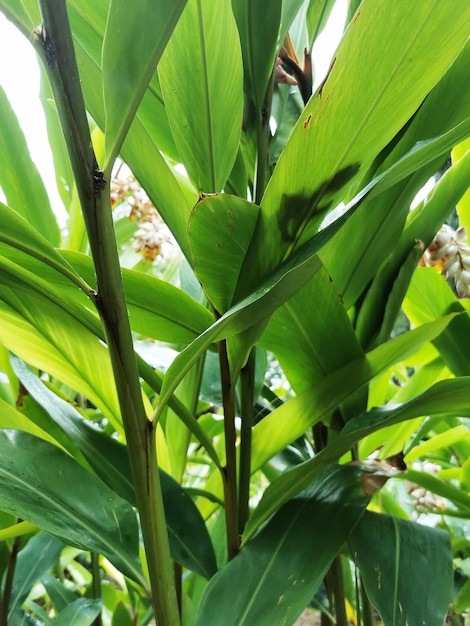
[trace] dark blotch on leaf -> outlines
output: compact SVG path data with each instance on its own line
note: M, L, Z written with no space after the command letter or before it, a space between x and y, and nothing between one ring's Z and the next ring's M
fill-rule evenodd
M358 171L360 167L360 162L347 166L338 171L332 178L319 185L312 195L306 196L302 194L288 195L282 196L277 219L279 228L282 234L282 239L289 242L294 241L298 232L299 228L303 227L314 215L327 210L331 207L333 201L331 194L338 191L352 179Z

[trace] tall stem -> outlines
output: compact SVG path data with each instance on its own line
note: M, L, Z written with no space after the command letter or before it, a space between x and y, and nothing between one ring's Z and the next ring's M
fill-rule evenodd
M256 204L260 203L267 183L268 165L268 154L270 135L270 124L271 108L274 86L274 71L269 81L261 111L259 113L257 154L255 183L254 196L254 200Z
M238 515L237 475L235 408L235 398L230 373L226 341L219 342L219 356L224 414L224 426L225 442L226 464L223 473L225 507L228 560L232 559L239 552Z
M146 418L123 287L109 196L109 184L98 167L92 145L67 13L65 0L40 0L44 25L35 29L35 44L45 62L66 141L83 212L95 268L98 290L94 299L105 330L122 416L147 559L156 626L178 626L180 623L158 470L154 427Z
M243 534L244 528L249 516L250 478L251 476L251 459L253 412L254 384L256 352L253 348L246 364L242 369L240 374L241 390L241 417L240 450L239 487L239 506L238 525L240 537Z

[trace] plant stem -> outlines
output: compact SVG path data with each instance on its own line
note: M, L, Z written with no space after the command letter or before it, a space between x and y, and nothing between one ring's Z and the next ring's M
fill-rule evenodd
M226 463L223 473L225 507L228 560L230 560L239 552L238 515L237 479L236 437L235 416L235 397L230 375L226 341L219 342L219 357L223 402Z
M175 589L157 462L154 426L146 418L122 281L109 196L109 185L98 167L92 145L68 19L65 0L40 0L44 25L35 29L35 44L45 61L65 138L81 203L95 267L98 289L95 302L105 330L123 421L146 554L156 622L157 626L178 626L180 622Z
M0 609L0 626L8 626L9 608L10 607L11 595L13 587L13 583L17 560L18 553L20 548L20 537L16 536L13 540L8 562L4 586L3 598L1 598Z
M256 353L255 348L252 348L247 363L242 369L240 374L241 392L241 417L240 450L239 485L239 506L238 525L239 535L241 536L249 516L250 479L251 475L251 457L253 417L254 383Z
M264 193L267 182L268 164L268 152L270 136L270 124L269 126L274 85L274 70L268 84L262 109L259 113L258 134L257 159L256 164L256 173L254 195L254 202L259 205Z
M101 590L101 582L99 562L99 554L95 552L91 552L92 581L92 595L94 599L101 599L102 595ZM102 626L102 622L101 613L95 619L92 626Z
M336 626L348 626L348 622L346 612L343 573L341 560L341 556L337 555L334 560L327 575L327 584L330 588L331 595L333 596L334 602L334 606L335 622Z
M365 590L364 585L361 578L360 583L360 587L362 603L362 614L363 626L375 626L376 622L374 616L374 612L373 607Z

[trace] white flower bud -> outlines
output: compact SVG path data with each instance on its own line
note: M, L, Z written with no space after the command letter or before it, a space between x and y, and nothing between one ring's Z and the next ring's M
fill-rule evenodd
M453 261L453 263L449 265L448 269L444 270L444 268L443 267L443 272L445 271L446 278L449 282L452 278L454 278L461 268L459 259Z
M458 257L454 254L453 256L449 256L445 262L442 268L442 273L446 273L456 262L460 267L460 262Z

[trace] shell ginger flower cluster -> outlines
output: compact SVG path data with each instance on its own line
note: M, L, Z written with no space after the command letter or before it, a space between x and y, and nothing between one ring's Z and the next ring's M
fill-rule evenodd
M427 249L423 259L424 264L430 266L440 266L442 272L448 281L454 280L457 295L462 298L466 298L470 297L470 247L467 242L467 231L465 227L461 227L456 231L447 225L443 225Z
M130 206L129 219L138 225L132 240L134 250L152 263L157 257L162 255L162 244L172 242L169 231L157 211L133 176L129 176L126 180L115 178L111 184L111 201L113 206L124 203Z

